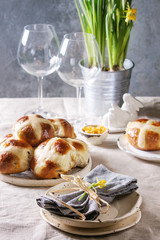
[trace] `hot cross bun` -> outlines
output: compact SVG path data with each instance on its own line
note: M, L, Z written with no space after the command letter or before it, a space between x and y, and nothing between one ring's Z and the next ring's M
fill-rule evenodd
M31 168L34 174L37 178L48 179L55 178L59 178L61 173L66 173L75 167L83 167L87 165L89 157L89 154L87 146L83 141L67 138L53 138L51 139L46 141L42 143L36 148L34 152L34 156L31 163Z
M30 145L26 142L22 140L20 140L14 139L12 134L9 134L1 140L0 145L0 173L6 174L17 173L25 171L29 169L31 160L33 156L33 149L31 145Z
M27 142L31 145L35 147L39 145L42 142L53 137L69 137L73 138L75 137L74 130L70 123L63 119L51 119L51 120L43 118L42 116L33 114L34 115L31 115L25 116L17 120L17 121L14 125L12 130L13 132L14 138L23 140Z
M158 121L153 120L149 119L138 119L138 120L131 122L128 123L126 130L126 136L129 143L136 148L143 150L159 150L160 148L160 122Z

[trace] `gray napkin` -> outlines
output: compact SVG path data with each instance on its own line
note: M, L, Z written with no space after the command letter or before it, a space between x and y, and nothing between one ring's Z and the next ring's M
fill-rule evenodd
M110 203L114 200L115 197L121 195L128 194L134 191L139 187L136 185L137 181L135 178L128 176L116 173L109 170L103 165L102 164L97 166L91 171L89 173L84 179L91 184L98 181L96 179L98 176L99 180L106 180L106 186L101 189L97 187L97 193L99 197ZM85 215L87 220L94 220L100 213L99 207L98 206L96 202L92 200L90 200L87 194L79 202L79 198L83 193L83 191L79 191L59 196L60 199L68 204ZM49 196L41 196L36 199L37 203L40 207L58 215L68 217L77 217L77 214L73 212L58 201L55 199Z

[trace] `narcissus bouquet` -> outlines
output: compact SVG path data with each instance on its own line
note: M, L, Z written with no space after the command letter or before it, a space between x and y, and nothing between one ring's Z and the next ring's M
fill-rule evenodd
M82 28L82 31L88 33L95 35L97 41L101 52L102 58L102 70L114 71L123 70L123 64L126 57L130 35L133 26L133 22L136 18L136 9L132 8L132 0L74 0L76 5ZM92 51L91 47L88 51Z

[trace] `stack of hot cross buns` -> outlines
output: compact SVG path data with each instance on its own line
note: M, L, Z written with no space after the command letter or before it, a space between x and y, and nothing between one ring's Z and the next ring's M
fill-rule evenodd
M7 174L17 173L25 171L31 169L33 173L37 178L46 179L59 178L62 173L66 173L75 167L84 167L88 164L89 154L87 144L81 140L76 139L76 135L73 127L69 122L63 119L46 119L39 115L29 115L21 118L17 120L12 129L12 134L9 134L3 138L0 142L0 173Z

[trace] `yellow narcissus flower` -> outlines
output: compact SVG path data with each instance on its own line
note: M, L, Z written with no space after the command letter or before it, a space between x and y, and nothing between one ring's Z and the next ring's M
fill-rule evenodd
M97 183L93 183L87 188L91 189L93 187L97 187L102 188L106 186L106 181L105 180L101 180L99 181L98 177L96 177L97 181ZM78 200L80 201L86 194L86 192L84 192Z
M102 188L106 186L106 181L104 180L100 180L100 182L97 176L97 182L94 186L96 187L97 186L100 188Z
M125 20L127 23L128 25L129 20L135 21L136 19L136 9L131 9L128 3L127 8L126 12L125 10L126 14L126 19Z

